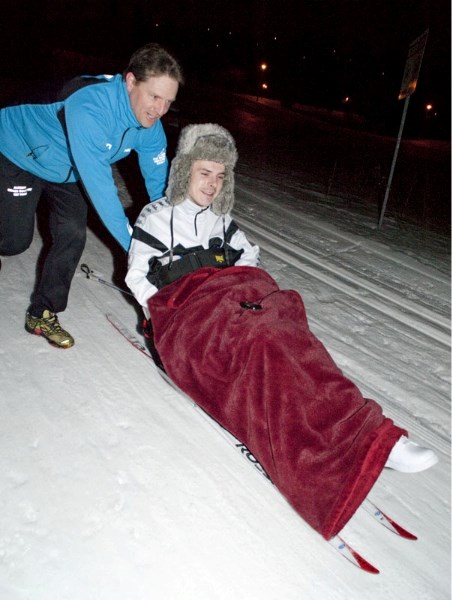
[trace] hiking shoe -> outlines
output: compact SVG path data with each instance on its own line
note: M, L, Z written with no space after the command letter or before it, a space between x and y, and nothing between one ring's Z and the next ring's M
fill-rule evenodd
M406 437L402 436L395 445L392 450L384 467L393 469L401 472L410 473L423 471L438 463L438 456L430 449L422 447L411 441Z
M36 317L27 312L26 317L25 328L30 334L43 335L51 344L61 348L69 348L74 345L74 339L70 334L61 327L56 314L48 310L44 310L41 317Z

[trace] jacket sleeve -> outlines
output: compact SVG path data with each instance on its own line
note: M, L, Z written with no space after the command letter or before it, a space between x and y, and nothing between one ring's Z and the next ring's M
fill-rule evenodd
M256 245L252 245L248 240L245 233L240 229L237 230L232 237L230 243L231 247L237 250L243 250L243 252L236 264L236 266L251 266L258 267L260 260L260 248Z
M151 202L158 200L164 196L167 184L168 170L168 162L166 153L167 141L162 124L158 121L152 128L152 135L150 130L142 131L142 138L146 137L146 142L140 145L137 150L140 169L143 176L148 194Z
M165 233L169 228L169 224L162 214L158 209L161 203L145 206L139 216L136 223L129 251L128 260L128 270L125 281L135 298L144 309L146 316L149 317L147 309L147 300L158 291L157 287L150 283L147 277L149 270L149 261L155 257L160 258L164 253L162 246L166 249L166 246L157 239L165 237Z
M161 254L156 251L151 247L140 241L132 239L128 260L128 271L125 280L126 283L136 299L143 308L147 309L147 300L159 290L147 280L147 276L149 269L149 261L152 256L160 256Z
M71 97L66 102L65 111L66 123L70 145L70 151L79 176L94 207L106 227L123 248L127 251L129 247L132 230L123 209L113 177L112 169L109 161L107 144L108 140L107 132L108 128L105 113L109 107L100 108L91 102L85 104Z

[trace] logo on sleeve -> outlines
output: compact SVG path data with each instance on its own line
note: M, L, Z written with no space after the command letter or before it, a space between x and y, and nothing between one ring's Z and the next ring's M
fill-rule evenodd
M153 162L157 165L160 165L164 163L166 158L166 153L165 148L163 148L158 155L153 158Z

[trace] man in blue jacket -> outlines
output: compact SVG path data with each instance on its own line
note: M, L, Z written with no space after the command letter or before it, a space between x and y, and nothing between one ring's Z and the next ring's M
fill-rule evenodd
M169 109L183 81L182 69L174 57L157 44L148 44L133 54L124 73L113 76L80 77L66 93L67 98L53 103L10 106L0 110L0 255L10 256L26 251L33 239L36 207L43 194L49 202L49 222L52 244L26 315L25 327L28 332L43 336L51 343L64 349L74 345L74 338L59 325L57 314L66 309L71 281L85 245L87 212L86 197L90 200L106 227L124 250L128 251L132 230L123 209L113 177L112 164L136 151L150 201L156 201L164 195L167 179L166 137L160 119Z

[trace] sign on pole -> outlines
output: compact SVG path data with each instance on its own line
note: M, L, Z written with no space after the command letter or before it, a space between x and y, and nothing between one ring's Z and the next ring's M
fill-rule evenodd
M416 88L423 57L428 37L429 30L427 29L422 35L417 38L410 44L401 86L398 98L400 100L405 99L404 107L395 150L384 198L379 220L378 227L381 227L385 212L391 186L405 121L410 97L414 92Z
M429 30L427 29L422 35L417 38L410 44L401 87L398 98L400 100L404 99L415 91L427 41Z

